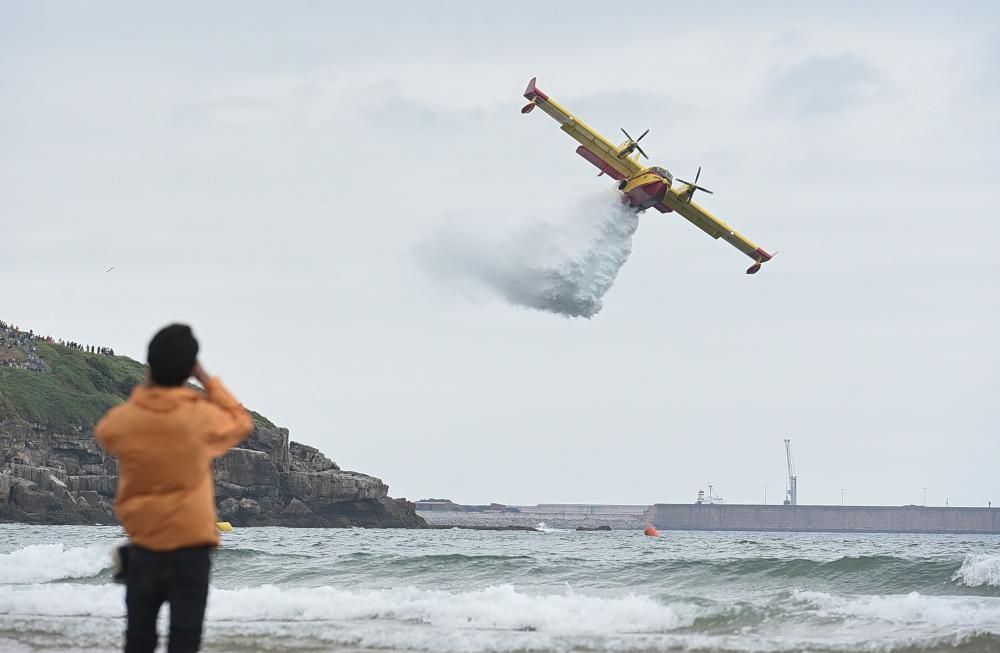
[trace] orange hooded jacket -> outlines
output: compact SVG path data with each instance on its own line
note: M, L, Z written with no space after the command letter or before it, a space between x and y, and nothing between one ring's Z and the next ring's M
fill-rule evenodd
M106 451L120 460L120 472L115 507L118 517L134 544L155 551L170 551L186 547L219 545L211 462L248 437L254 426L249 414L225 388L217 377L206 382L205 395L189 387L163 387L137 386L127 401L109 411L95 428L97 438Z

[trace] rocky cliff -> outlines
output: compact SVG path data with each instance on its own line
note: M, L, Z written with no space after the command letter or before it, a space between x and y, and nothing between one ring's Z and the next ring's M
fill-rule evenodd
M103 451L92 434L95 423L107 408L124 399L143 376L143 365L124 357L90 352L76 345L65 345L11 328L0 323L0 521L64 524L116 523L112 508L119 463ZM388 486L379 478L344 470L317 449L289 440L289 433L254 412L255 429L248 440L214 463L219 517L237 526L362 527L425 527L425 521L416 515L413 502L388 497ZM40 364L29 367L20 362L37 359ZM2 365L4 356L20 364Z

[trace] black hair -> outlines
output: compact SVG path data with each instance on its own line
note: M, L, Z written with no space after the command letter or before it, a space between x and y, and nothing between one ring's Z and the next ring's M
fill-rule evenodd
M196 362L199 346L189 326L181 324L172 324L159 330L149 343L147 359L152 380L159 386L182 386L190 376Z

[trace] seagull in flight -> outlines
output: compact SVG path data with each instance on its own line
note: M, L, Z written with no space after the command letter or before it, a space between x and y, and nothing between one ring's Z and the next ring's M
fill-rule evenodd
M115 268L113 265L106 270L106 273L108 273L115 269Z

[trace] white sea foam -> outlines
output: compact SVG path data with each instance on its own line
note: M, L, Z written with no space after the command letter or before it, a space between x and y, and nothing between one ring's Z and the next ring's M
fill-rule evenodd
M47 583L34 585L16 585L4 587L0 594L0 615L14 615L60 617L72 616L115 617L124 615L124 586L112 584L91 584Z
M224 641L235 647L252 644L256 650L338 648L484 653L488 652L596 650L618 651L735 650L776 651L821 650L866 651L893 651L902 646L934 644L953 645L983 633L1000 633L1000 601L989 597L887 596L836 595L820 592L798 592L793 598L796 623L767 620L736 635L727 627L714 633L689 631L697 618L712 620L733 611L725 605L679 601L665 603L646 596L590 596L578 593L530 594L506 585L474 591L451 592L413 588L348 590L331 587L287 588L268 585L232 590L212 589L205 632L209 643ZM51 583L36 585L11 585L0 592L0 637L15 635L16 641L47 647L60 640L78 646L105 647L117 640L122 627L123 589L114 585Z
M1000 587L1000 555L977 554L977 555L967 555L961 567L952 578L970 587L977 587L985 585L995 587Z
M510 584L461 593L411 588L350 591L330 587L308 588L280 588L268 586L237 590L215 590L212 596L214 604L210 609L210 618L224 620L291 620L296 621L381 619L424 624L443 628L527 630L559 634L607 634L619 632L661 632L692 624L696 612L693 607L664 605L646 596L629 596L608 598L569 594L530 594L516 591Z
M211 588L207 617L210 621L245 621L346 621L378 619L451 628L517 630L591 634L622 632L662 632L689 625L702 610L691 604L664 605L647 596L598 597L569 592L558 594L535 594L520 592L508 585L490 587L471 592L452 592L412 588L350 590L328 587L279 588L270 584L254 587L231 590ZM0 615L77 616L121 616L123 608L123 589L119 585L52 583L6 587L0 595Z
M570 209L554 213L518 232L499 237L487 237L469 232L465 225L442 232L422 250L424 260L433 271L446 278L471 278L493 291L512 304L574 317L594 317L602 308L604 298L631 253L633 236L638 226L638 213L620 203L617 193L603 193L582 200Z
M54 580L91 577L112 566L109 547L105 545L82 547L67 547L61 543L31 545L5 554L0 554L0 584L15 584L48 582Z
M266 585L234 590L212 589L206 619L215 631L245 631L247 627L268 623L265 633L283 631L283 624L298 623L292 630L317 638L365 635L365 646L405 644L404 632L413 637L415 626L427 626L426 636L434 639L434 646L456 651L440 640L470 641L469 632L535 633L551 644L550 637L610 636L616 634L663 633L691 624L704 609L690 604L665 605L643 595L606 598L569 593L541 595L519 592L509 585L459 593L411 588L376 590L347 590L330 587L284 588ZM28 617L120 617L123 612L123 590L117 585L52 584L9 586L0 595L0 621ZM379 628L366 628L372 622L380 624Z
M890 624L944 631L970 629L976 632L1000 633L1000 599L991 597L922 595L916 592L904 595L842 595L813 591L799 591L795 593L796 598L815 607L822 616L834 616L842 618L859 618L869 622L882 622Z

